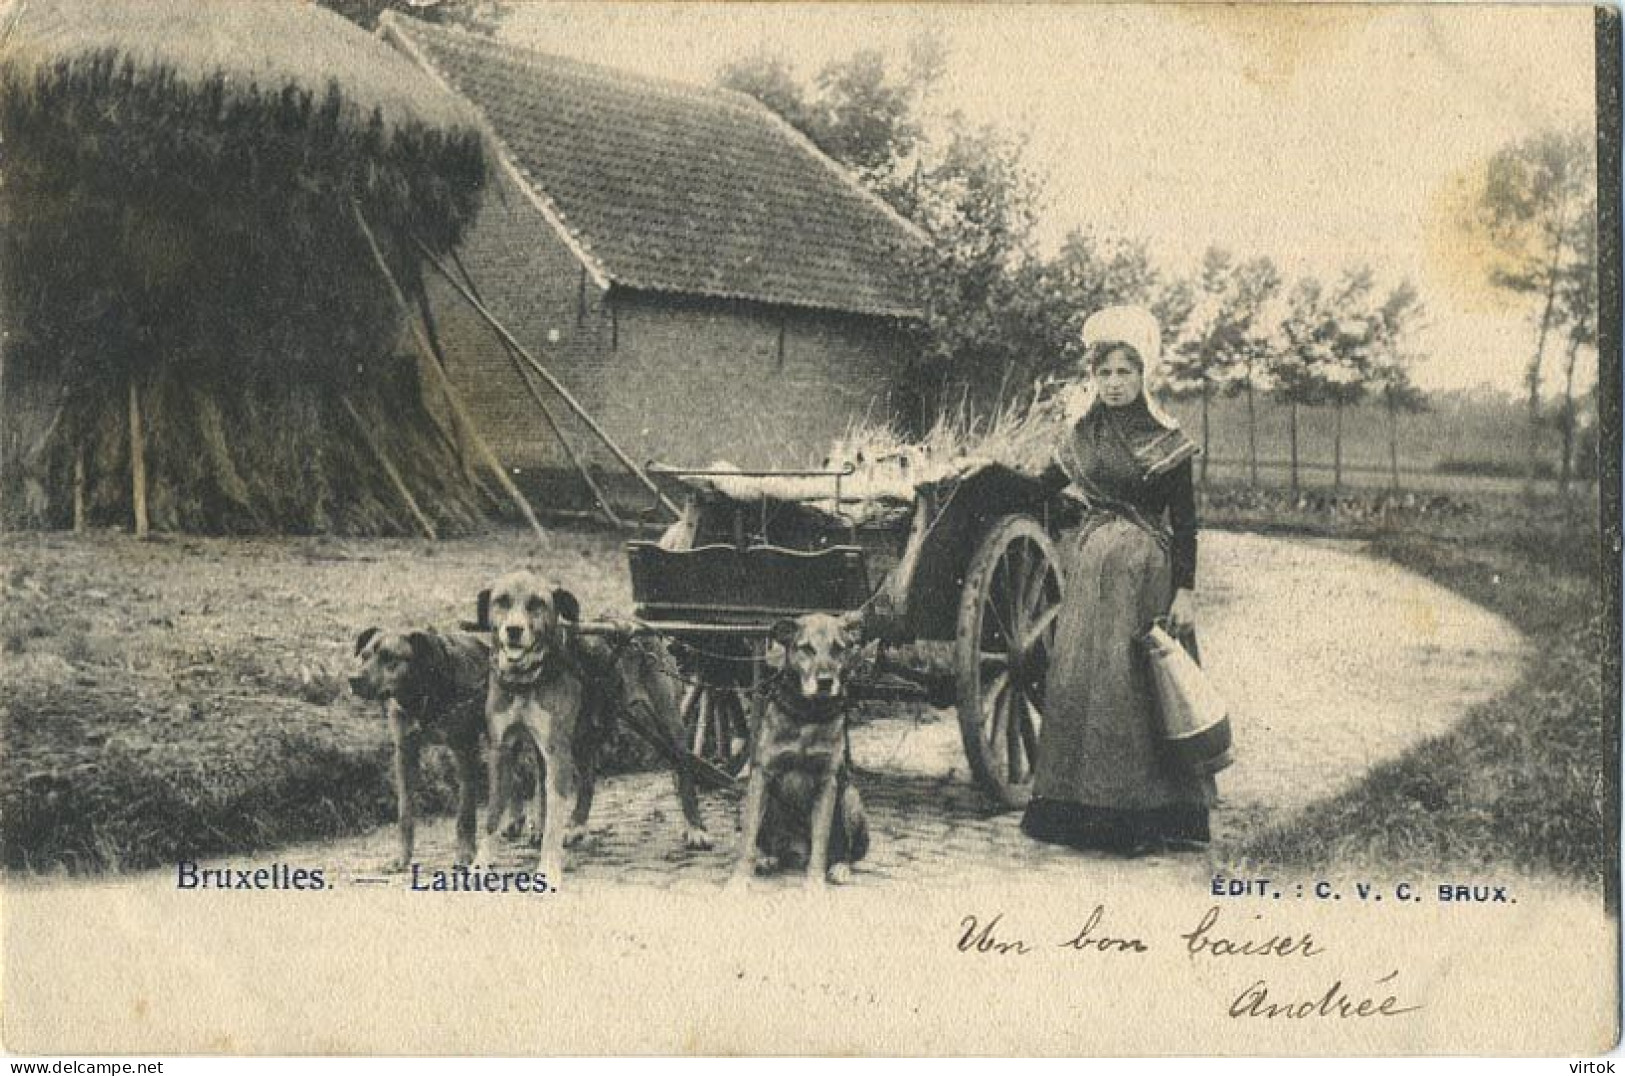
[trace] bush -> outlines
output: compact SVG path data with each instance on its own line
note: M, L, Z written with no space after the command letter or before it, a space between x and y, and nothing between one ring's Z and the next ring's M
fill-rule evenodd
M1435 473L1447 475L1506 478L1526 478L1529 474L1528 461L1495 459L1466 459L1446 458L1439 461L1434 468ZM1556 467L1549 461L1543 459L1536 462L1535 478L1551 480L1556 474Z

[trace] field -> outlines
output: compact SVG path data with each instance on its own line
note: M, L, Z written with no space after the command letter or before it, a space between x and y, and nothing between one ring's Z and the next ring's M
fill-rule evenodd
M18 534L0 538L4 609L0 653L7 780L0 795L6 862L13 869L86 871L145 867L188 855L224 853L363 831L393 818L387 733L378 713L348 697L343 684L354 634L372 624L451 626L471 615L476 590L516 562L572 582L589 614L629 611L621 535L581 526L553 531L545 542L511 533L447 542L308 539L162 539L141 543L120 534ZM1602 617L1595 525L1586 507L1482 493L1469 498L1422 494L1322 496L1218 485L1203 492L1206 527L1371 539L1373 549L1503 614L1536 641L1537 658L1515 689L1469 715L1460 727L1375 771L1354 788L1269 827L1246 827L1215 852L1223 860L1263 868L1326 862L1509 865L1594 883L1605 874L1604 827ZM450 763L432 752L426 781L432 813L450 807ZM611 772L649 761L625 738L610 751Z
M378 712L349 697L344 686L354 635L373 624L452 626L473 615L476 591L517 562L571 581L589 612L628 609L621 538L604 532L563 530L541 545L528 535L453 541L166 539L141 543L121 534L7 536L2 540L4 622L0 642L7 780L0 801L8 867L78 870L145 867L187 854L244 850L294 838L353 832L393 817L387 729ZM425 776L431 811L448 807L453 786L449 761L430 751ZM636 762L624 748L611 762Z
M1402 484L1410 488L1413 480L1459 467L1470 468L1465 473L1522 475L1525 463L1527 418L1523 403L1498 393L1482 391L1457 391L1432 394L1428 413L1400 415L1397 449ZM1354 470L1366 469L1386 484L1390 466L1389 417L1379 405L1369 402L1343 410L1342 452L1346 480ZM1226 477L1248 460L1248 421L1244 398L1210 400L1210 479L1221 478L1212 465L1223 460ZM1298 450L1300 465L1315 469L1314 479L1330 484L1335 448L1335 413L1328 407L1298 409ZM1258 459L1277 463L1277 477L1284 484L1290 452L1290 409L1265 395L1256 400ZM1200 401L1182 399L1169 402L1169 409L1194 438L1201 439ZM1540 465L1556 474L1561 441L1555 429L1543 428L1539 445Z

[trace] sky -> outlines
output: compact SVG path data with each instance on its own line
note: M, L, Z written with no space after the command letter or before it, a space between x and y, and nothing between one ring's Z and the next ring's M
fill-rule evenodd
M911 39L935 31L948 46L947 69L931 108L1027 135L1027 159L1044 181L1038 239L1049 248L1074 227L1145 240L1158 263L1176 272L1191 268L1208 245L1273 257L1290 280L1306 272L1330 279L1349 263L1367 262L1386 287L1407 276L1420 287L1428 312L1415 379L1429 390L1490 385L1516 394L1536 336L1530 304L1491 292L1444 222L1449 192L1499 147L1542 127L1595 124L1592 9L1584 5L1199 5L765 4L519 4L500 31L505 39L534 48L684 82L711 83L724 64L762 51L784 57L803 79L862 48L879 48L901 60ZM1558 371L1548 356L1548 385Z

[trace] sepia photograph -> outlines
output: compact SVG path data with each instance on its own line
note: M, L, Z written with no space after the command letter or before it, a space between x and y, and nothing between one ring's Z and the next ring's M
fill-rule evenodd
M627 3L508 0L0 0L0 1047L13 1056L1600 1056L1620 1042L1620 22L1617 8L1579 4Z

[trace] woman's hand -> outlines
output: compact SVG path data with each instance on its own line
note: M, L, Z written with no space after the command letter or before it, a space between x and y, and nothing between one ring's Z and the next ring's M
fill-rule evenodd
M1195 601L1193 591L1183 588L1176 591L1168 613L1170 632L1176 636L1195 629Z

